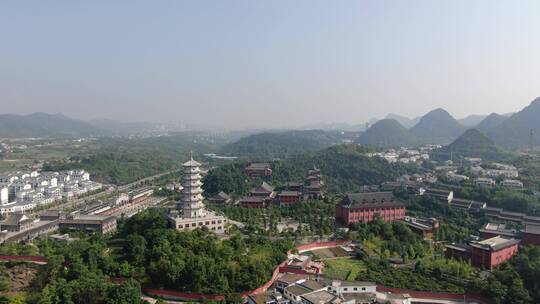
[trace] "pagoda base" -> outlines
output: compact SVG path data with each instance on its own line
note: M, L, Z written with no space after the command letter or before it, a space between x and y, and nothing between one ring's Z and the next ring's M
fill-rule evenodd
M172 227L179 231L188 230L193 230L199 228L206 227L212 232L219 234L225 233L225 227L228 221L226 217L218 215L211 211L207 211L206 215L202 217L193 218L189 218L180 216L169 216L168 220Z

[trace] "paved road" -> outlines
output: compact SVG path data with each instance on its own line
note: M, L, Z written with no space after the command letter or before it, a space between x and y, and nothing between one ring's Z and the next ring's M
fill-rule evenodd
M154 180L166 175L169 174L179 171L180 170L171 170L159 174L144 178L135 182L117 187L117 190L120 191L124 191L136 186L137 185L140 183L145 183L143 182Z

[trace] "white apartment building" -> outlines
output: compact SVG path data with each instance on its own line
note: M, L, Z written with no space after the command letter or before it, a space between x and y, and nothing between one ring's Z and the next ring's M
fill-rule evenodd
M492 187L496 185L496 181L494 179L488 178L478 178L475 180L475 184L477 185L489 187Z
M523 184L522 182L518 180L506 179L501 182L500 185L504 187L511 188L519 189L523 188Z
M39 172L35 171L29 172L18 172L0 176L0 214L25 211L33 208L38 205L49 204L63 198L69 199L83 195L91 191L95 191L101 189L102 185L90 180L90 174L83 170L71 170L63 172Z

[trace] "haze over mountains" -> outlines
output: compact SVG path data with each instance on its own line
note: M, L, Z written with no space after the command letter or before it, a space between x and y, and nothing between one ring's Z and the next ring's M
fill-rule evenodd
M525 148L532 144L535 147L540 146L540 140L534 132L540 129L540 98L536 98L530 105L518 112L504 115L493 113L487 116L479 115L472 115L458 121L443 109L436 109L421 117L415 125L407 129L405 125L410 125L411 120L404 119L398 115L388 115L395 118L392 123L387 119L381 120L379 124L375 124L358 137L357 142L362 144L385 147L424 144L449 144L455 140L468 129L475 128L498 146L506 148ZM533 130L532 138L529 134Z
M465 132L449 145L445 146L434 153L436 155L442 156L446 159L450 159L450 154L452 153L454 157L477 157L485 159L490 159L492 160L500 158L504 153L498 148L493 140L489 138L477 129L469 129Z
M401 146L409 146L421 144L449 144L455 140L468 129L475 128L492 140L499 146L507 148L526 148L531 144L535 146L540 146L540 138L533 132L540 132L540 98L536 98L531 104L520 111L510 115L502 115L494 113L487 116L481 115L472 115L458 121L445 110L440 108L432 110L423 116L412 119L394 114L388 114L385 119L372 121L369 128L365 129L365 124L352 125L348 124L320 124L321 128L316 128L327 130L316 133L304 133L288 134L282 131L278 134L291 143L300 134L304 137L312 136L313 146L326 146L337 138L331 132L340 131L349 131L343 140L351 138L356 142L361 144L384 147ZM100 136L122 136L157 131L164 128L164 124L152 123L127 123L110 120L99 120L85 121L72 119L61 114L34 113L29 115L0 114L0 137L8 138L25 137L77 137ZM255 130L251 132L245 132L245 136L261 132ZM359 136L353 138L351 134L355 134ZM271 130L266 133L277 133ZM529 134L533 130L532 138ZM272 140L276 137L270 136Z

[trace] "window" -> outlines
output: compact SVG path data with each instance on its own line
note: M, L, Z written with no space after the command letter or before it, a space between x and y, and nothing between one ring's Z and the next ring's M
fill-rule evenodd
M178 225L178 228L181 229L183 228L183 225L179 224L181 225Z
M196 223L192 223L191 225L192 227L196 227Z
M362 291L365 291L367 289L364 287L362 287Z

